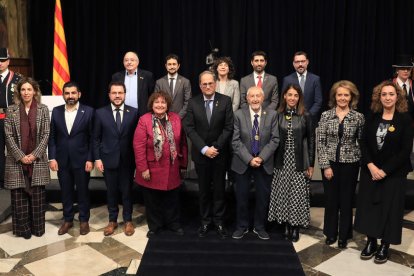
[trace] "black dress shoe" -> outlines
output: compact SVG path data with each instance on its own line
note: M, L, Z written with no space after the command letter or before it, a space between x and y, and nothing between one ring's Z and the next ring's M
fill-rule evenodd
M293 227L292 228L291 241L293 242L297 242L299 239L300 234L299 233L299 226L295 226Z
M150 230L147 232L147 236L146 234L147 238L155 237L154 236L158 233L156 231Z
M221 225L217 225L216 227L216 231L220 238L223 239L227 238L228 236L228 234L225 228Z
M198 230L198 236L201 237L206 237L207 234L209 230L209 226L207 225L201 225L199 229Z
M331 245L335 243L336 242L336 238L331 238L327 237L325 241L326 246L327 245Z
M31 239L32 235L29 231L28 233L23 234L22 237L27 240L27 239Z
M374 262L378 264L382 264L388 261L388 255L389 243L383 242L381 242L381 244L376 253L375 256Z
M347 240L338 240L338 248L343 249L347 248Z
M173 233L177 235L182 236L184 235L184 231L180 226L179 228L171 229L170 229Z
M360 257L363 260L368 260L372 258L376 252L377 250L377 242L376 238L368 238L367 243L365 247L361 252Z
M286 223L285 226L285 231L284 233L285 239L290 240L292 239L292 228L290 224L288 223Z

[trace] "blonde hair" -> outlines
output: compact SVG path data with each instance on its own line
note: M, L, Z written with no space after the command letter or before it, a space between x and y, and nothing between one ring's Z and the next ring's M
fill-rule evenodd
M351 95L350 109L351 108L356 110L359 99L360 94L355 84L350 81L346 80L342 80L333 84L333 85L330 90L329 101L329 107L332 108L336 106L336 95L337 89L341 87L346 89L350 91Z
M41 96L42 96L39 84L38 83L38 82L33 79L29 77L23 77L18 83L16 87L16 91L14 93L13 98L13 102L18 105L19 104L22 102L22 99L20 91L22 86L26 83L28 83L32 86L35 93L33 99L35 99L37 103L41 103Z

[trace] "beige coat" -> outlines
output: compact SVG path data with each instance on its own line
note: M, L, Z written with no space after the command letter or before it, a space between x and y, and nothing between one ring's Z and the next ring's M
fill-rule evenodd
M5 188L10 189L24 188L25 186L24 178L21 163L20 161L25 155L21 149L20 118L20 110L19 105L12 105L8 107L5 122L5 136L7 151L5 170ZM36 121L37 130L36 141L36 148L32 153L36 158L34 164L32 180L32 186L40 186L48 184L50 181L50 175L46 150L48 142L50 126L49 111L46 105L38 104L38 107Z

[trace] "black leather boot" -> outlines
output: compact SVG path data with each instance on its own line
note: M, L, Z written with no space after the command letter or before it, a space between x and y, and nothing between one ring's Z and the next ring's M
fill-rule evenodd
M377 238L367 237L367 243L365 247L362 251L360 255L360 258L364 260L368 260L372 258L376 252L377 250Z
M292 228L292 232L291 241L293 242L297 242L299 239L299 226L293 226Z
M285 239L290 240L291 240L292 236L292 227L287 221L285 224L285 231L284 233Z
M381 243L381 244L376 253L375 256L374 262L378 264L381 264L387 262L388 258L388 252L390 244L389 243L382 240Z

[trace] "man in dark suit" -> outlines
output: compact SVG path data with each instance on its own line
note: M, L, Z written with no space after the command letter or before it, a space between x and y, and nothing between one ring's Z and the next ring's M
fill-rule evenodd
M264 101L262 106L269 109L276 110L279 100L278 86L278 82L276 77L265 72L264 70L267 64L267 56L265 52L261 51L254 51L251 56L251 64L254 70L253 73L242 78L240 82L240 98L241 108L248 106L246 98L247 91L250 87L257 86L261 88L264 92Z
M13 97L15 90L15 88L21 77L19 74L12 71L8 69L9 63L10 63L9 54L7 48L0 48L0 189L4 188L4 181L5 159L5 153L4 120L6 116L6 110L9 105L13 104Z
M256 203L254 215L254 226L253 231L260 239L267 240L269 236L265 229L265 222L266 224L274 164L274 153L278 146L279 142L279 135L276 111L262 108L264 98L264 94L262 89L258 87L250 87L247 93L247 98L248 106L236 111L234 115L234 130L232 143L233 153L231 168L234 172L235 186L235 191L237 203L237 224L236 229L232 236L235 239L240 239L248 232L249 226L249 195L252 177L254 180L256 199Z
M184 118L186 114L188 102L191 97L191 85L189 80L178 74L178 71L180 67L180 60L178 56L174 54L171 54L166 57L165 62L165 67L168 73L167 75L157 80L156 82L154 91L164 91L170 94L173 101L170 110L171 111L179 114L180 118Z
M304 102L306 110L311 114L313 118L317 121L322 105L323 98L322 97L322 89L320 79L320 77L306 70L309 64L309 61L306 53L302 51L299 51L294 54L293 59L293 66L296 72L284 77L282 87L283 92L290 84L294 84L301 87L302 91L304 95Z
M214 224L217 232L222 239L227 238L227 233L223 225L223 217L225 210L225 201L224 197L225 187L225 178L226 166L229 153L228 145L232 134L233 126L233 118L232 103L230 97L215 92L216 82L214 74L209 71L203 71L199 77L199 83L202 94L192 98L189 102L186 116L184 120L184 127L187 134L192 143L192 156L198 177L201 222L201 226L198 231L198 234L201 238L206 236L211 224Z
M79 98L82 96L78 86L75 82L66 82L63 87L63 97L66 104L54 108L52 112L48 150L49 154L49 166L52 171L57 171L59 182L61 187L63 210L64 222L58 231L59 235L66 234L73 225L74 212L73 207L73 197L75 186L76 186L79 210L80 234L85 235L90 231L88 222L90 215L90 205L88 185L89 184L90 172L93 168L93 122L94 112L93 108L79 103Z
M412 59L410 55L399 55L396 62L392 66L395 70L395 77L393 80L394 83L398 84L406 96L408 105L408 111L414 122L414 103L413 82L410 76L413 67L413 63Z
M117 219L119 210L118 207L118 199L120 195L122 199L124 227L124 232L127 236L131 236L134 232L134 226L132 223L132 207L131 192L135 163L132 142L134 133L137 123L138 116L137 109L125 104L125 99L126 89L123 82L111 82L109 85L109 97L111 104L101 108L96 111L94 127L94 149L95 165L99 171L103 173L107 189L107 202L109 214L109 223L104 230L104 236L110 236L118 226Z
M123 62L126 71L116 72L112 77L112 81L121 82L125 84L126 88L126 92L125 104L138 109L139 116L143 115L148 111L147 106L149 95L153 92L154 88L154 80L153 75L151 72L144 70L138 68L139 62L139 58L136 52L127 52L124 57Z

